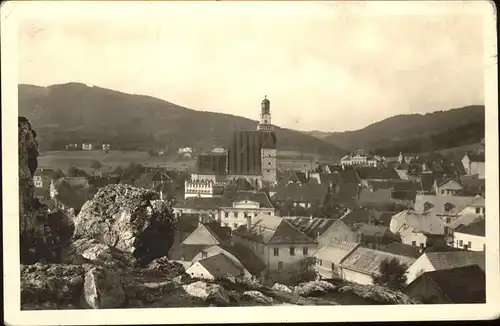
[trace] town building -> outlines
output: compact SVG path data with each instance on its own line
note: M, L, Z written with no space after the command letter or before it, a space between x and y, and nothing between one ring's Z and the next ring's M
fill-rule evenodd
M89 151L93 149L93 145L90 143L82 143L82 150L89 150Z
M283 218L276 216L262 214L254 218L247 220L248 224L233 231L233 237L234 243L245 246L254 252L266 265L266 275L276 281L287 282L292 274L303 259L308 257L312 257L317 247L316 241L294 227L290 222Z
M461 161L463 166L465 170L468 175L478 175L479 179L484 179L485 177L485 155L480 153L469 153L465 154Z
M485 252L469 251L447 251L445 252L425 252L407 269L407 284L409 284L425 272L448 269L473 265L478 265L484 272L485 268Z
M218 222L214 221L206 223L201 219L198 227L188 236L181 242L182 258L184 260L191 260L199 253L206 249L220 244L229 243L231 238L231 230L228 228L222 228Z
M35 188L44 188L48 189L49 186L52 181L56 179L58 175L57 174L55 170L51 169L42 168L38 168L35 172L33 176L33 180Z
M344 166L366 166L379 167L384 164L384 160L381 156L371 155L365 154L364 150L359 149L357 152L346 156L342 157L339 163Z
M478 265L471 265L461 267L439 270L425 272L404 288L403 292L409 297L425 304L463 304L486 303L486 280L485 273Z
M405 210L398 213L391 218L390 229L392 233L399 235L402 243L407 245L418 246L422 248L439 243L445 244L446 242L445 224L442 219L434 215L426 213L422 214L409 210Z
M186 180L184 187L184 198L196 197L207 198L221 197L224 190L225 183L212 180L213 179L203 179L201 180Z
M111 147L110 144L102 144L102 150L106 152L109 151Z
M222 277L227 276L239 277L244 275L244 270L242 267L238 266L228 257L224 253L220 253L215 255L199 260L193 263L185 272L192 277L197 278L212 280Z
M333 240L328 243L320 247L314 254L316 264L315 269L321 279L342 278L342 271L340 265L360 244L359 243L344 241Z
M74 150L72 151L77 150L78 150L78 144L74 143L76 144L66 144L65 147L66 150L69 151Z
M453 246L457 248L474 251L485 251L486 244L485 231L485 218L481 218L468 225L461 225L454 229L454 237Z
M352 282L364 285L369 285L373 284L373 277L379 275L380 275L380 263L385 260L397 259L400 264L404 264L408 267L412 265L416 260L415 258L393 254L373 249L372 249L359 246L349 254L340 264L340 269L341 276L345 281Z
M222 226L229 227L234 230L243 225L247 225L249 219L251 219L263 214L274 216L276 210L265 192L253 191L239 191L235 193L225 193L222 204L221 204L218 218Z
M455 196L460 195L463 188L461 184L457 181L453 179L446 179L440 182L439 182L435 179L434 188L435 194L438 196Z
M191 260L193 264L198 261L222 254L231 260L233 264L237 266L242 272L242 276L249 279L262 279L264 271L266 267L264 263L249 249L241 245L233 244L219 244L204 250L199 253Z
M310 208L316 205L319 207L323 205L326 199L329 188L329 185L325 184L315 184L309 183L305 184L297 183L291 183L286 185L277 187L270 189L271 199L279 205L290 205L294 207L298 206L304 208Z

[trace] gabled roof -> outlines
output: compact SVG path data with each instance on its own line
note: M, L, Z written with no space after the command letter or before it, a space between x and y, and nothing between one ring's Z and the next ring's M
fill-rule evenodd
M337 219L318 218L298 217L290 221L298 229L306 234L310 237L315 239L323 234Z
M370 181L368 182L369 186L375 190L383 189L406 190L419 190L421 186L417 183L407 180L385 180L383 181Z
M485 235L485 219L483 218L477 221L470 224L466 226L465 225L461 225L455 229L456 234L457 233L461 233L484 237Z
M371 212L372 215L374 220L376 220L378 225L382 225L389 226L393 216L399 212L382 211L378 211L376 210Z
M414 263L416 259L411 257L396 255L381 251L367 248L363 247L357 247L341 264L343 267L366 274L373 275L378 275L379 271L380 263L385 259L391 259L395 258L408 267Z
M459 182L458 182L452 178L446 178L437 184L438 187L451 190L461 190L462 188L462 187Z
M431 207L429 210L430 213L440 215L454 215L459 213L466 207L475 203L480 203L480 199L478 198L467 196L445 196L425 195L417 194L415 201L415 210L419 212L424 212L425 203L427 202L433 205ZM451 208L447 213L445 210L445 204L451 204Z
M201 265L215 278L224 276L225 275L239 276L243 271L237 266L225 255L222 253L207 258L197 262Z
M52 169L48 168L38 168L33 175L36 176L46 177L51 178L55 178L56 174L56 171Z
M357 206L358 184L350 183L352 184L346 184L342 184L337 186L332 189L331 201L336 204L350 206Z
M226 206L224 205L232 206L232 203L236 202L245 201L251 201L259 203L260 208L274 208L268 196L265 192L259 191L239 191L237 192L225 192L223 195L223 203L221 203L221 206Z
M315 240L311 238L299 230L286 220L280 217L264 214L260 214L252 220L250 231L245 228L236 230L235 233L243 237L259 242L271 244L304 244L315 243Z
M443 220L434 215L430 214L423 214L408 210L404 210L394 216L391 222L391 232L398 233L403 230L407 227L411 227L416 231L422 232L423 234L434 235L440 235L444 234L444 224Z
M259 275L266 267L265 263L251 250L242 245L236 244L220 244L219 247L235 256L246 269L253 275Z
M421 190L424 191L428 192L432 191L435 179L434 175L430 172L426 172L428 173L421 173L420 176Z
M222 203L222 199L220 198L204 198L194 197L190 197L179 201L179 202L174 205L175 208L179 208L202 209L216 209L220 207Z
M162 181L167 183L172 181L172 180L169 175L166 174L159 171L154 171L146 173L145 173L140 176L140 177L136 182L136 187L141 188L148 189L152 189L153 187L153 183L156 182L162 182Z
M200 225L188 236L182 241L182 245L213 245L222 243L227 241L231 238L230 228L224 228L220 226L217 222L211 222L207 223L204 223Z
M366 188L361 188L359 194L358 202L362 204L365 203L378 203L382 204L386 203L391 202L392 198L392 193L391 189L381 189L374 191L371 190Z
M332 172L334 173L319 173L319 175L320 183L325 184L331 184L329 183L335 184L339 184L342 182L342 178L340 173L336 172L338 173Z
M372 214L370 211L359 209L355 210L350 211L340 218L339 220L349 226L360 223L369 223L372 216Z
M345 167L345 169L336 169L340 175L341 180L343 184L359 184L360 182L360 178L358 175L357 171L352 167Z
M218 222L208 222L210 223L205 223L203 224L208 231L221 243L225 242L231 238L231 229L226 227L222 227Z
M315 258L320 259L327 260L335 264L341 264L346 257L359 246L359 243L349 242L347 241L331 240L328 244L318 249L318 250L315 254Z
M413 281L403 292L407 292L418 283L421 278L426 278L434 284L451 303L459 304L472 303L486 303L486 291L485 287L486 283L486 279L484 271L476 265L467 266L449 269L432 271L423 273L420 277Z
M485 267L485 256L484 252L472 251L457 251L455 252L426 252L425 255L430 262L433 266L435 270L440 270L453 268L466 266L471 265L478 265L483 271Z

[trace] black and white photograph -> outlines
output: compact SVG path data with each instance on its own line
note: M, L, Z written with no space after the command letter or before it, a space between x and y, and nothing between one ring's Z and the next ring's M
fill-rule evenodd
M5 322L9 325L203 323L302 321L369 321L497 318L500 313L500 286L498 180L498 108L496 10L494 2L479 1L8 1L1 6L2 42L2 122L4 298Z

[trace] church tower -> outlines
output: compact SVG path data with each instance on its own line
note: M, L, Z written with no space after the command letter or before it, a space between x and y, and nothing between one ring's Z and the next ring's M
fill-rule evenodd
M265 99L261 102L261 117L260 122L257 128L259 132L261 141L261 165L262 179L264 183L271 185L275 184L277 181L277 141L275 132L273 131L273 127L271 123L270 102L265 95Z
M258 131L272 131L273 129L271 122L270 103L270 102L267 98L267 94L261 104L261 109L260 122L257 128Z

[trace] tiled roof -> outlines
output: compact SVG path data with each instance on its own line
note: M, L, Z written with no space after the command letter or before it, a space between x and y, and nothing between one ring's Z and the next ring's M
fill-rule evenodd
M373 219L375 219L379 225L382 225L389 226L391 221L392 217L398 213L399 212L379 211L372 211L371 213L373 217Z
M406 190L419 190L421 186L417 183L407 180L385 180L383 181L369 181L368 184L371 187L375 190L383 189Z
M298 202L306 202L310 203L314 202L318 202L322 204L326 196L328 189L328 185L320 184L312 184L308 183L303 185L297 184L291 184L284 186L278 187L275 189L276 193L273 197L273 200L281 202L289 201Z
M264 263L253 251L246 247L238 244L231 244L233 245L225 244L221 244L218 246L227 251L236 257L245 268L253 275L258 275L267 267Z
M424 212L425 203L427 202L433 205L431 207L429 210L432 214L443 215L454 215L459 213L466 207L470 205L474 202L479 204L480 200L478 198L467 196L443 196L427 195L423 195L417 194L415 202L415 210L419 212ZM447 213L445 210L445 204L451 204L451 208Z
M323 234L337 219L317 218L299 217L292 220L291 223L297 228L309 236L315 239Z
M280 217L264 214L260 214L252 220L252 224L250 230L236 230L235 232L243 237L264 243L285 244L292 244L315 243L314 240L299 230L286 220Z
M331 183L334 184L338 184L342 182L341 174L337 172L338 173L332 172L334 173L321 173L319 174L320 182L323 184L327 184Z
M473 153L467 153L466 155L468 156L470 161L473 162L485 162L485 156L483 154Z
M192 233L198 227L199 219L200 218L199 214L181 214L177 219L177 221L176 226L178 231L184 233Z
M256 202L260 204L260 208L274 208L268 196L265 192L259 191L237 191L239 192L224 193L223 198L223 203L220 205L224 205L232 206L232 202L248 201L252 201Z
M419 277L427 278L431 280L451 302L456 304L477 303L486 303L486 291L485 287L486 283L486 279L484 271L476 265L475 265L461 267L443 270L438 270L424 273Z
M34 176L40 176L45 177L54 178L56 174L56 171L52 169L48 168L39 168L35 171Z
M221 277L227 274L234 276L239 276L243 271L235 265L228 257L221 253L222 254L215 255L199 261L197 262L202 265L214 278Z
M485 267L485 256L484 252L472 251L457 251L455 252L429 252L425 253L425 254L435 269L438 270L447 269L472 265L478 265L483 271Z
M236 180L232 180L225 186L225 190L234 192L239 191L246 191L255 190L255 187L251 184L244 178L237 178Z
M379 203L381 204L391 202L392 197L392 193L391 189L382 189L374 191L371 190L366 188L361 188L359 194L358 202L361 204L370 203Z
M369 223L372 214L370 211L359 209L355 210L353 210L347 213L339 219L343 222L347 225L351 226L358 223Z
M380 264L385 258L390 260L394 258L398 259L402 263L407 265L407 267L413 264L416 260L415 258L391 254L386 252L381 251L362 247L357 247L341 264L344 268L348 268L359 272L371 275L375 275L379 274L379 270Z
M315 254L316 258L330 261L335 264L339 264L354 250L355 250L360 244L352 242L335 240L331 240L328 244L320 248Z
M353 184L342 184L337 187L333 187L332 192L331 201L336 204L340 205L351 206L357 206L358 184L351 183Z
M400 179L399 175L398 174L394 168L388 168L366 167L356 167L356 171L360 179L382 179L387 180L396 179Z
M443 220L436 216L428 213L423 214L408 210L404 210L394 216L391 222L391 231L394 233L398 233L407 226L412 228L425 234L434 235L439 235L444 234L444 224Z
M201 209L216 209L220 207L222 203L222 199L220 198L209 198L189 197L191 198L186 198L180 201L173 206L176 208L180 208Z
M345 169L337 170L340 175L341 180L343 184L359 184L360 182L360 178L358 174L354 168L350 167L346 167Z
M458 182L452 178L447 178L438 183L438 187L446 189L454 190L458 190L462 189L462 187L459 182Z
M210 223L205 223L203 224L208 231L221 243L225 242L231 238L231 229L226 227L222 227L218 222L208 222Z
M470 224L466 226L465 225L461 225L455 229L455 232L485 237L485 219L483 218L477 221Z
M421 255L421 248L415 246L404 244L400 242L393 242L386 245L383 245L378 248L379 250L399 255L417 258ZM450 252L463 251L462 249L456 248L449 246L429 246L424 249L424 252Z

